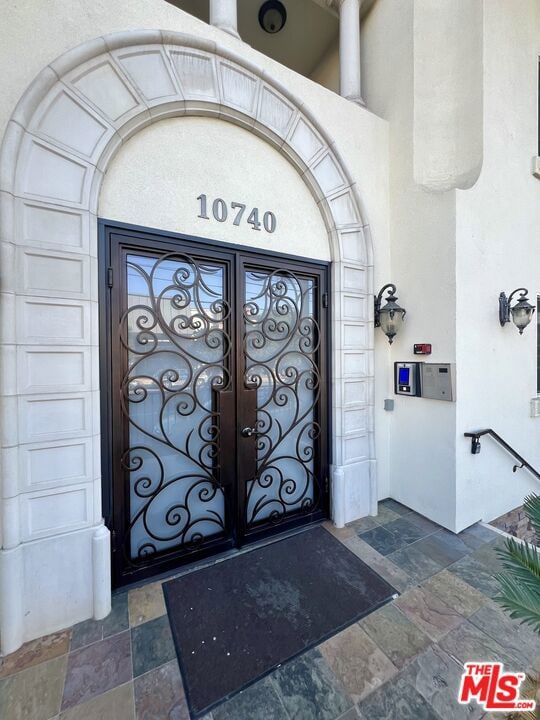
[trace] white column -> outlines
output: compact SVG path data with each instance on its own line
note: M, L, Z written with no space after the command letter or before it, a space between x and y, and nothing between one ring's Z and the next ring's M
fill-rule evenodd
M360 6L361 0L341 0L339 9L340 15L340 94L353 102L364 105L361 93L360 48Z
M210 24L217 27L226 32L238 38L240 37L237 28L237 0L210 0Z

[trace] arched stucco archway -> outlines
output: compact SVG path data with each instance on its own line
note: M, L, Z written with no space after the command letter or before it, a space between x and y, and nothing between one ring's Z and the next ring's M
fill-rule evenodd
M19 101L7 128L0 157L0 236L2 248L1 306L2 310L2 408L3 440L2 549L0 553L0 633L3 653L12 652L24 641L90 617L102 618L110 609L109 538L101 519L99 357L97 322L97 207L102 180L112 158L124 142L144 126L172 116L209 116L235 123L260 136L288 158L311 191L327 227L332 255L332 514L337 525L376 509L373 421L373 373L372 251L368 226L363 221L359 197L336 148L310 113L283 88L230 50L194 37L162 31L121 32L95 39L62 55L42 71Z

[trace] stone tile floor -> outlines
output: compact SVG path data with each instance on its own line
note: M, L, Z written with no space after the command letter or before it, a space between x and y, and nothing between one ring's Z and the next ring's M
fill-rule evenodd
M456 536L390 499L380 504L378 517L362 519L339 531L327 523L326 528L400 591L401 597L279 669L213 711L205 720L474 720L488 717L477 705L461 706L456 701L462 662L469 660L501 660L516 672L540 667L540 640L537 634L509 619L491 600L498 587L492 575L500 569L494 548L502 542L501 536L478 524ZM12 655L0 659L0 720L188 720L189 716L166 613L160 581L114 595L112 613L103 621L90 621L29 643Z

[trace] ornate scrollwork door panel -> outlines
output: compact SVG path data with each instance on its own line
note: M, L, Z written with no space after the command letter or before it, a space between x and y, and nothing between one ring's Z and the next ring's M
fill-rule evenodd
M231 343L231 330L234 324L231 311L232 257L204 257L189 252L191 247L139 249L136 236L111 245L116 281L111 301L112 363L113 470L115 543L114 554L116 582L120 584L166 569L186 558L232 545L234 489L224 481L225 473L220 464L219 394L231 393L234 383L234 355Z
M240 419L255 431L241 442L255 449L255 462L239 467L239 480L244 501L244 531L247 536L269 533L285 525L302 523L326 514L327 458L326 418L327 414L326 352L326 313L321 301L326 295L326 272L292 264L268 266L248 260L244 264L241 284L243 293L242 326L242 354L239 383Z
M110 276L107 300L107 369L104 395L110 439L111 513L109 523L113 532L113 568L115 585L123 585L175 567L181 563L254 540L262 536L321 518L327 513L327 382L326 312L322 300L326 291L326 268L261 256L140 231L113 229L106 238Z

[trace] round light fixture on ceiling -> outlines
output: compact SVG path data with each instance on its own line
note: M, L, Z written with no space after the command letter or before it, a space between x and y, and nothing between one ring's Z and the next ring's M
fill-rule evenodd
M262 4L259 13L259 21L260 25L264 31L271 34L275 34L282 30L285 25L287 18L287 14L285 6L278 0L268 0Z

